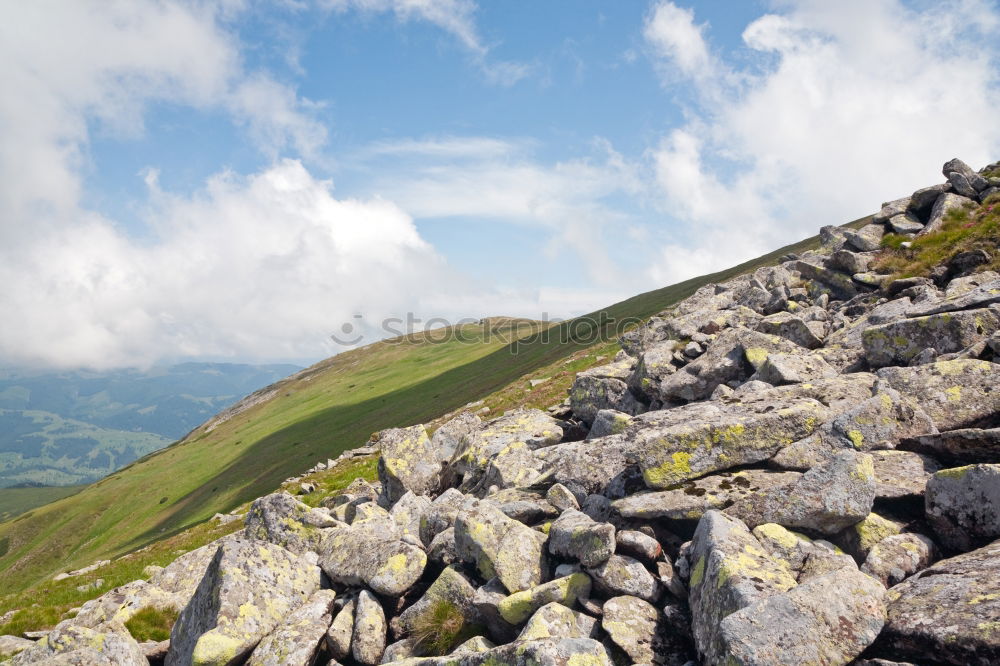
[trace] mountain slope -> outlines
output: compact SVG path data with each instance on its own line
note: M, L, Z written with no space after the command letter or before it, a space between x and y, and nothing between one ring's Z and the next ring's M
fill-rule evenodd
M815 236L734 268L642 294L591 314L548 327L521 330L515 343L505 344L485 334L482 326L463 327L466 340L431 344L427 339L399 345L387 340L328 359L253 396L247 409L195 430L181 442L145 458L74 495L0 525L0 540L9 543L6 554L0 556L0 592L21 589L53 573L138 548L272 490L284 479L342 451L362 444L372 432L385 428L430 421L467 403L488 396L526 375L605 341L616 333L616 321L644 319L672 305L706 283L719 281L776 261L782 255L817 245Z

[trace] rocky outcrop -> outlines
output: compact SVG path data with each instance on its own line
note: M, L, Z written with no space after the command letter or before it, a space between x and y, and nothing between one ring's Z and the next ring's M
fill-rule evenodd
M462 412L438 422L378 432L360 452L380 454L377 484L359 479L334 496L322 497L322 484L311 484L308 499L277 492L252 502L242 532L186 554L145 581L134 581L91 600L37 643L0 639L0 650L20 651L12 663L146 663L123 623L147 607L180 609L166 656L167 664L501 664L591 666L600 664L815 665L991 664L1000 662L1000 435L1000 276L990 270L996 250L985 246L949 257L927 277L894 278L883 271L881 246L887 234L916 238L980 205L1000 184L954 160L944 166L945 182L888 203L860 228L824 227L819 247L722 283L709 285L625 334L615 358L577 375L566 401L545 411L519 408L494 418Z

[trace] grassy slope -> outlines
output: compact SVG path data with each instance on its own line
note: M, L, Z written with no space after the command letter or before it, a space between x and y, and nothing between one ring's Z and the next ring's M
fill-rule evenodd
M647 318L694 292L701 285L722 280L776 261L783 254L815 246L815 236L731 269L633 297L585 317L552 326L544 335L530 336L508 346L497 342L395 345L382 342L333 357L281 384L280 394L207 432L199 428L183 441L127 467L74 496L46 506L0 526L0 540L9 539L9 552L0 559L0 593L23 589L52 574L139 548L273 490L283 479L341 451L363 444L371 432L388 427L428 422L464 404L502 391L495 405L536 404L532 397L558 395L571 381L570 369L562 366L566 359L576 358L575 366L592 365L596 357L586 350L601 347L616 331L615 321ZM534 372L543 377L562 368L560 376L523 396L518 380ZM466 327L466 334L483 333L479 327Z
M41 487L6 488L0 490L0 520L6 521L16 517L32 509L55 501L73 494L81 490L82 486L47 486Z

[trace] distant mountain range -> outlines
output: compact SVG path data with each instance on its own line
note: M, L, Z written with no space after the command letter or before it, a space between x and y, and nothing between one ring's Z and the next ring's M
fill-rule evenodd
M19 370L0 370L0 487L44 485L68 485L91 482L180 438L213 415L252 392L300 370L298 366L284 364L258 365L215 363L187 363L145 371L127 370L104 372L39 372Z

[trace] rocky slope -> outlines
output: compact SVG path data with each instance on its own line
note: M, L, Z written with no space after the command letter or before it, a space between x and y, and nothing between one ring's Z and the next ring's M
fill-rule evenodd
M928 276L894 279L878 272L881 240L886 231L915 237L935 233L961 214L976 225L1000 203L998 164L977 173L956 159L944 165L947 181L885 205L868 226L855 231L824 228L824 248L700 291L626 336L614 362L579 374L566 402L547 411L516 410L488 421L464 412L430 433L422 425L381 431L367 445L380 451L379 484L359 481L314 509L283 492L256 499L245 517L245 528L88 603L37 641L0 637L0 654L14 654L11 664L549 664L553 665L994 664L1000 662L1000 341L1000 275L984 269L994 255L958 253ZM124 624L150 607L178 611L169 642L139 645Z

